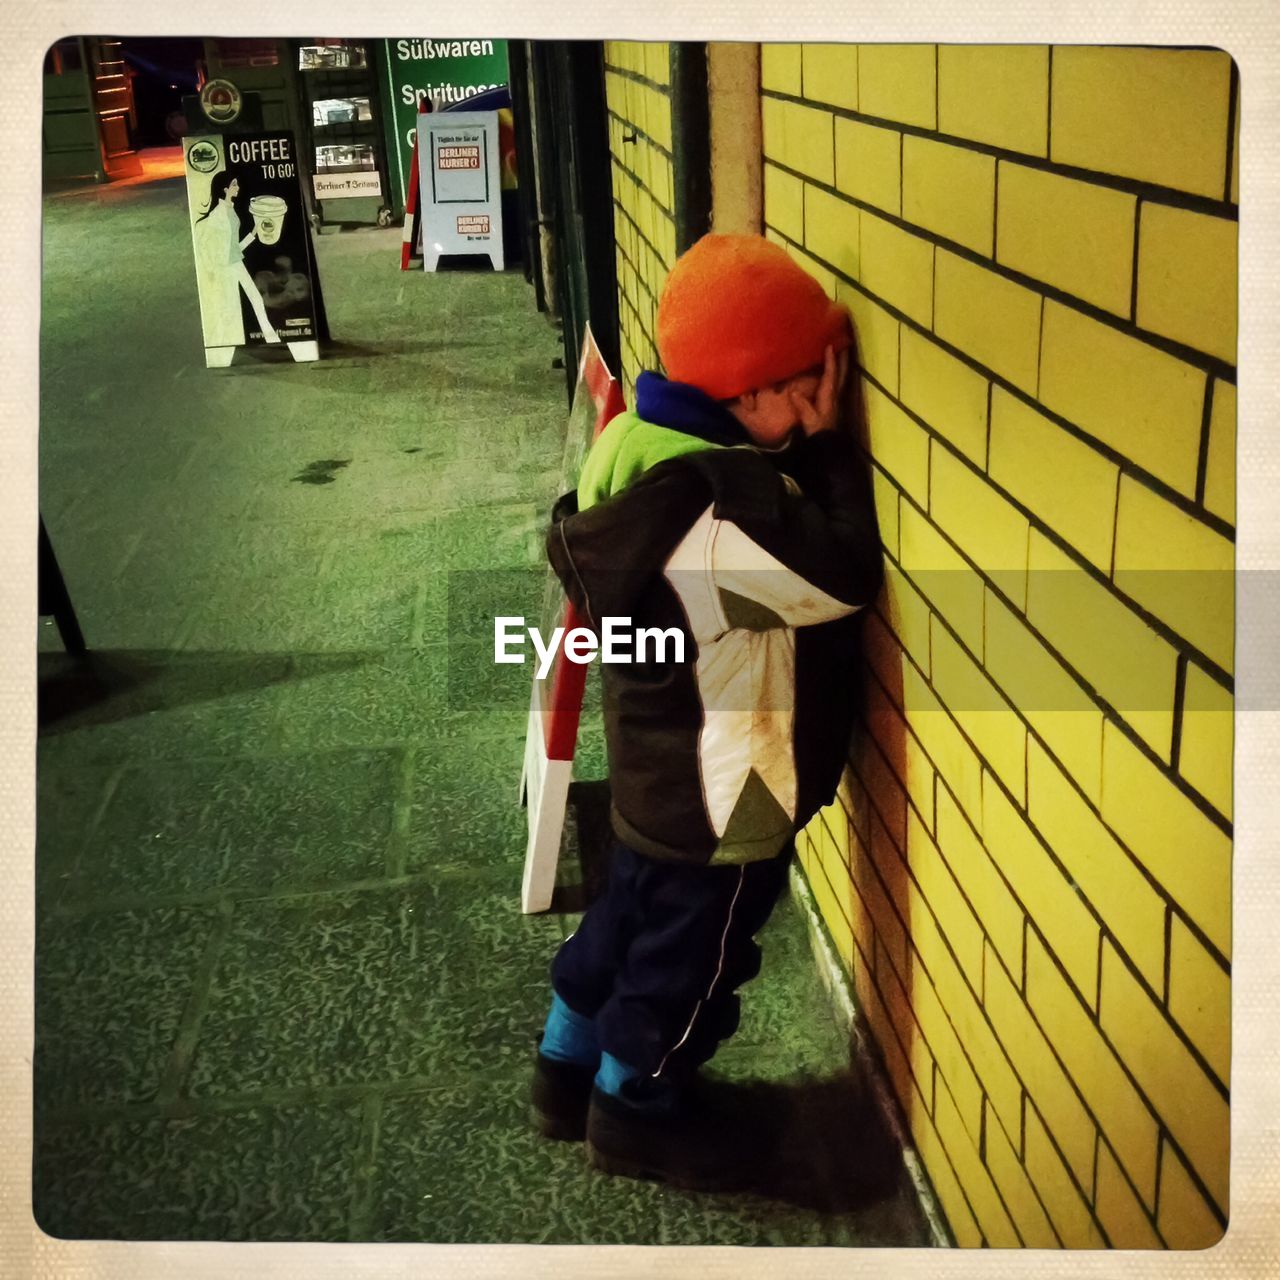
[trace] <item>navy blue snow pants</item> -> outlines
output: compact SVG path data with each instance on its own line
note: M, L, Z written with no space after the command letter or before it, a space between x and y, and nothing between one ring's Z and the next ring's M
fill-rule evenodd
M794 845L772 858L737 866L702 866L662 861L641 854L616 841L611 849L606 890L587 910L576 932L560 947L551 967L553 989L573 1011L594 1018L601 1049L644 1074L658 1074L681 1084L737 1029L740 1009L735 989L759 973L761 953L752 936L764 925L784 888Z

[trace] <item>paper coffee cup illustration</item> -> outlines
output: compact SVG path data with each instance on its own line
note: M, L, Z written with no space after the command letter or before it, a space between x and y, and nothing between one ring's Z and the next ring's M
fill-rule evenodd
M269 195L260 195L252 198L249 203L249 211L254 221L256 234L260 242L267 245L275 244L279 238L287 208L287 202L281 197Z

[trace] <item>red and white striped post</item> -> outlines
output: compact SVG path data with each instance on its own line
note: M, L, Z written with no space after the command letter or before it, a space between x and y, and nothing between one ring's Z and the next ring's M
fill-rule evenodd
M587 665L567 659L561 647L552 670L544 680L533 682L520 793L527 803L529 830L522 890L522 910L526 913L544 911L551 906L586 678ZM592 441L625 406L620 385L607 368L588 326L585 331L571 418L572 423L586 418L591 424ZM566 635L583 622L574 606L566 600L561 621ZM565 486L578 482L576 474L563 476Z
M412 259L417 256L416 249L420 226L419 193L419 162L416 129L411 155L411 163L409 183L405 196L405 213L401 252L401 271L408 270Z

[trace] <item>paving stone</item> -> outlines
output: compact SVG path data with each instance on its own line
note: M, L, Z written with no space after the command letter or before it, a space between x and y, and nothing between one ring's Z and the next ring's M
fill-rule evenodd
M523 664L499 664L494 661L494 642L492 637L480 640L452 639L448 645L446 676L446 707L452 713L487 713L500 710L512 711L529 708L531 688L537 668L537 657L531 642L524 645L526 660Z
M347 1239L351 1197L360 1138L360 1105L307 1104L180 1119L37 1126L38 1160L33 1188L35 1220L49 1235L79 1239L269 1241L338 1241Z
M604 1178L587 1167L580 1144L547 1142L536 1135L528 1121L527 1080L513 1079L497 1089L462 1083L452 1089L391 1099L384 1105L380 1125L371 1238L380 1241L450 1241L474 1243L660 1243L663 1200L677 1194L654 1184Z
M209 592L185 640L185 647L217 652L298 653L355 652L379 653L407 646L411 643L416 584L408 579L371 578L346 583L326 578L309 578L278 583L250 581L223 585Z
M131 768L121 778L99 829L82 854L74 892L95 899L141 894L188 896L218 889L239 891L314 888L383 876L400 764L398 752L380 751L185 763Z
M524 739L523 731L477 737L461 736L419 750L416 761L405 869L411 874L440 866L506 867L517 882L522 870L528 827L527 811L518 801L518 789L523 759Z
M180 648L202 604L198 598L164 588L143 591L117 592L109 598L98 592L86 592L79 589L82 580L67 574L66 581L86 644L95 652L128 651Z
M41 655L39 669L41 697L58 716L43 727L38 743L39 769L60 764L263 754L279 749L281 705L289 688L318 674L347 671L369 659L359 654L267 654L141 649L94 653L88 672L58 654Z
M155 1098L216 919L213 912L189 908L159 908L39 920L38 924L35 993L36 1032L35 1087L37 1104L41 1109L93 1104L146 1102Z
M553 579L545 565L531 568L503 569L455 569L447 574L447 598L446 607L447 637L456 644L473 644L493 662L496 640L495 620L499 617L524 619L528 625L538 625L549 636L548 627L542 622L544 598ZM520 672L526 700L535 668L536 652L526 634L520 646L510 646L508 652L523 654L525 661ZM557 582L555 592L558 604L564 599ZM521 633L520 626L509 624L509 633Z
M363 747L431 741L438 733L440 720L448 713L448 646L440 644L369 655L347 670L323 671L289 684L282 711L283 746L287 751L329 750L341 747Z
M200 594L199 606L184 639L185 648L209 652L289 653L355 649L383 650L409 640L411 598L403 591L391 592L373 608L368 600L350 599L346 611L324 611L324 590L316 580L307 578L298 580L228 583Z
M37 911L46 911L55 905L72 878L77 860L87 838L93 821L103 801L109 780L116 771L114 766L81 766L62 769L50 768L42 771L36 797L37 802L35 855Z
M192 1074L195 1095L251 1094L259 1089L439 1078L455 1080L526 1058L545 1017L548 966L556 939L548 919L520 914L517 882L460 877L403 889L242 904L237 911L215 977Z
M429 529L438 566L447 569L518 569L528 567L541 569L546 563L543 546L547 517L538 505L526 501L494 504L449 511L434 518ZM460 492L455 500L460 503L467 501Z

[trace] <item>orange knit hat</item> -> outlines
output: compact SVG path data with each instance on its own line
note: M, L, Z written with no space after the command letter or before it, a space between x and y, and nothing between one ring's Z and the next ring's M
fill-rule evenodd
M669 379L693 385L718 400L730 400L750 390L766 387L822 364L827 345L839 352L853 343L848 311L828 298L819 283L791 259L783 248L757 235L706 234L679 258L669 275L659 303L657 315L657 348Z

